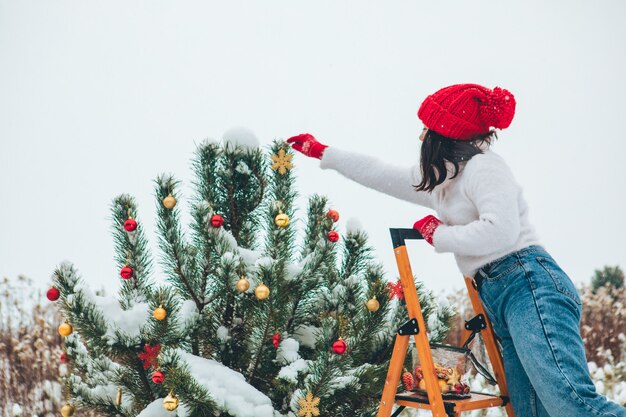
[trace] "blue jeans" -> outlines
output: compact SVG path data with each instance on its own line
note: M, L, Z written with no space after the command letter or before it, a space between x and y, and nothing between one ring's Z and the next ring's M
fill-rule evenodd
M530 246L483 266L477 273L483 275L483 282L478 294L501 344L505 373L510 398L516 417L591 417L595 416L626 417L626 409L597 393L588 371L583 342L580 335L581 302L574 284L549 254L541 246Z

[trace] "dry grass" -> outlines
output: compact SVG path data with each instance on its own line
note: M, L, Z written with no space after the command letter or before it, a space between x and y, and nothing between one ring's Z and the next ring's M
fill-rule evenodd
M23 276L17 278L12 280L4 277L0 282L0 417L56 417L60 415L60 409L65 403L65 396L60 381L61 373L67 372L67 366L61 362L62 342L57 330L61 320L54 304L44 296L48 288L39 288L29 279ZM77 409L73 417L95 417L94 413L88 410Z
M5 416L24 415L51 416L58 413L61 388L58 382L59 376L59 357L62 352L60 339L56 332L56 327L59 320L54 307L44 298L45 302L41 302L41 294L33 293L34 286L31 281L22 276L12 282L5 278L0 283L0 371L2 375L0 382L0 415Z

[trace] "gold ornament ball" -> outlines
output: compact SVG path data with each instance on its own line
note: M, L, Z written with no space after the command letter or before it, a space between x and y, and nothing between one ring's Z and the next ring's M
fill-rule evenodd
M270 294L270 290L267 286L262 283L255 289L255 294L258 300L263 300L268 298Z
M236 286L237 290L241 293L242 293L248 290L250 286L249 280L244 277L242 277L237 281Z
M279 227L283 228L289 225L289 216L283 213L279 213L275 218L275 224Z
M161 321L163 320L167 317L167 313L165 309L161 306L160 306L154 310L153 313L153 317L157 320Z
M176 410L179 404L179 401L177 397L172 393L170 393L164 398L163 402L163 406L166 410L171 411L172 411Z
M370 312L375 312L379 310L380 306L380 305L376 298L371 298L373 299L368 300L366 304L367 308Z
M74 414L75 410L74 406L73 406L70 404L65 404L61 409L61 415L64 417L70 417Z
M167 209L171 209L174 208L177 202L176 198L169 194L168 196L163 199L163 204Z
M63 323L58 327L58 331L60 335L66 337L72 334L73 330L73 327L68 323Z

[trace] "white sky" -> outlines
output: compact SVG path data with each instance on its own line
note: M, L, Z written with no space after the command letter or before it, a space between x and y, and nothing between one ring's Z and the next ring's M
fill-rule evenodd
M137 197L141 215L154 247L155 206L152 180L161 172L172 172L188 185L191 179L190 162L196 142L206 137L220 137L229 127L243 125L255 131L263 143L308 131L328 145L354 149L403 165L417 162L421 124L414 113L425 96L446 85L463 82L505 87L517 96L517 115L493 149L508 160L529 201L531 218L547 248L575 282L588 281L594 270L606 264L626 266L625 130L626 98L626 1L584 1L352 1L97 1L0 0L0 276L25 274L45 288L57 263L71 259L89 282L112 289L119 285L108 221L110 201L123 191ZM318 161L297 156L298 189L304 197L314 192L328 195L343 218L357 217L363 225L391 276L397 273L387 228L410 226L429 211L361 187L332 172L319 170ZM414 271L431 289L460 288L464 285L451 255L438 255L424 242L409 245Z

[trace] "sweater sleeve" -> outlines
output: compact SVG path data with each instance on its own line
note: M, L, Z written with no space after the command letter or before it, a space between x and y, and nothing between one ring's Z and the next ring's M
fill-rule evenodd
M323 154L320 165L322 169L331 169L335 170L347 178L365 186L394 197L403 200L434 209L434 201L431 194L423 191L418 192L412 187L421 181L419 165L401 167L381 161L377 158L339 149L332 147L327 147Z
M519 237L521 228L518 200L518 193L519 189L508 166L499 158L491 158L483 163L473 166L470 172L466 172L467 190L468 196L475 206L478 212L478 219L465 225L439 226L433 236L433 242L436 252L452 252L458 255L467 256L482 256L505 250L515 245Z

